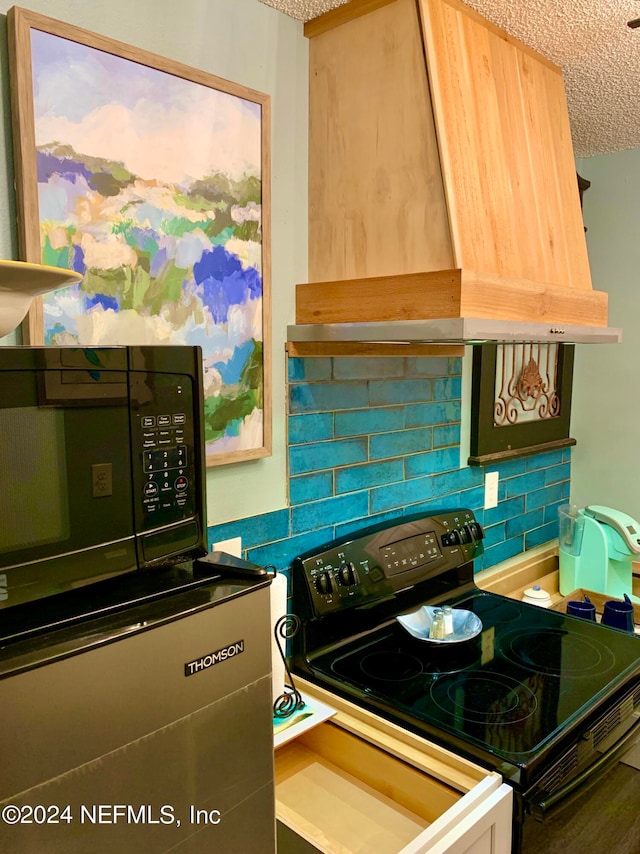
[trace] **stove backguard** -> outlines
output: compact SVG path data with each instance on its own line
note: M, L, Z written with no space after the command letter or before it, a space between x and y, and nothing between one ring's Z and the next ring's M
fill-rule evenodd
M403 519L396 524L388 523L362 531L355 537L336 542L324 551L301 557L295 561L295 574L304 578L306 584L297 586L300 596L296 604L304 616L314 618L338 613L356 606L369 606L429 580L436 582L439 577L472 561L483 553L482 539L484 535L481 527L470 510L460 510L427 517L422 516ZM306 596L302 593L301 586L306 588Z

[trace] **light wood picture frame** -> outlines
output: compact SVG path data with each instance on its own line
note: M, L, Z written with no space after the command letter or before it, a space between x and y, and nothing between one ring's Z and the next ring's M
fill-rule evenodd
M103 345L166 343L202 346L205 383L206 455L208 466L252 459L271 454L270 96L146 51L15 6L8 13L9 57L20 259L75 270L83 275L83 282L36 299L23 326L24 343Z

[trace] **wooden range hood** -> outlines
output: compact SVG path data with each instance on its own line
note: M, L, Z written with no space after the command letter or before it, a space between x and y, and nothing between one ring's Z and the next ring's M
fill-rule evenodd
M309 282L296 287L296 325L289 327L289 341L437 341L500 340L620 341L621 330L607 328L607 293L592 289L563 79L559 68L457 0L353 0L304 26L310 43L309 231Z

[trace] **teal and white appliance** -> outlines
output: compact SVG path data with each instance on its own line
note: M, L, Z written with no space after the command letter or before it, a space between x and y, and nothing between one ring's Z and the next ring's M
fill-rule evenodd
M562 595L567 595L580 588L617 598L623 598L626 593L635 603L640 603L640 598L632 595L633 560L640 560L640 523L621 511L598 505L592 505L578 509L567 504L559 508L559 587Z

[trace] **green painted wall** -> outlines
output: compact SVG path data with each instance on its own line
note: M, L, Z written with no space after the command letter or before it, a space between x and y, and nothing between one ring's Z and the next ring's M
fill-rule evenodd
M593 287L609 293L609 325L623 328L623 342L619 345L577 347L572 414L572 435L578 440L572 458L571 499L580 506L592 503L613 506L640 520L640 464L638 455L640 426L640 148L581 160L577 164L580 174L592 182L585 194L583 207Z
M294 285L307 279L307 180L308 42L304 37L301 23L255 0L188 0L187 4L167 0L112 0L108 3L83 0L29 0L28 9L67 22L195 67L271 95L272 119L272 224L273 456L264 459L219 467L208 471L208 520L211 525L283 508L286 504L285 405L285 355L286 326L294 317ZM0 0L0 258L17 259L17 243L7 48L6 12L14 3ZM0 343L21 343L13 333Z

